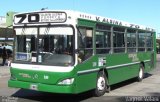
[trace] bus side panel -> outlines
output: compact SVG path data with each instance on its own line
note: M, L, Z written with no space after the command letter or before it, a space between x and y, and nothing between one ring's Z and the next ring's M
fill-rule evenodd
M120 82L129 78L131 74L129 74L130 72L128 67L124 68L125 67L121 67L109 68L110 67L114 67L112 66L120 65L131 62L131 60L128 60L128 58L127 54L122 54L122 53L120 54L111 54L107 55L107 65L108 77L109 83L110 85ZM125 73L126 72L128 73Z
M96 24L95 22L87 20L82 19L78 19L78 24L79 26L90 27L94 28Z
M96 86L96 81L97 73L96 72L94 73L86 74L77 76L76 85L76 92L79 93L87 91L95 88Z
M96 82L98 70L98 67L97 66L93 66L93 63L97 63L97 58L98 57L94 56L88 59L88 60L83 62L83 63L77 65L75 70L77 71L76 84L76 92L79 93L87 91L95 88L96 86Z
M138 74L140 66L140 62L144 62L145 66L145 72L149 72L152 68L151 67L151 61L145 61L147 60L151 60L151 53L153 52L142 52L138 53L131 53L125 54L121 53L119 54L115 54L107 55L107 67L109 83L110 85L115 84L119 82L125 81L125 80L133 78L137 76L138 76ZM113 67L116 66L118 67ZM110 68L111 67L113 68Z
M124 67L120 67L113 69L108 69L109 83L111 85L124 81L132 78L136 76L137 76L138 71L139 69L138 70L139 65L137 64L135 65Z
M153 69L152 60L152 56L153 52L151 51L147 51L149 52L141 52L137 53L138 58L140 62L144 62L144 69L145 73L151 71Z

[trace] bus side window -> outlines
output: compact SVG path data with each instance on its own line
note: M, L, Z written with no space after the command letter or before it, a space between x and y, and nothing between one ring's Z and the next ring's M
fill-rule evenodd
M93 40L92 42L93 38L93 30L92 29L84 28L79 28L78 37L78 47L79 51L78 62L80 63L92 56L93 52Z
M127 30L127 51L133 53L131 52L136 52L136 30L128 29Z
M118 27L114 27L113 30L114 34L113 32L113 43L114 49L114 53L120 53L125 52L125 29L123 28Z
M146 45L147 49L145 50L150 51L152 51L153 47L152 43L153 45L153 40L152 33L148 32L146 34Z
M139 31L138 34L138 51L145 51L145 33L146 35L145 31Z
M109 53L110 49L110 37L111 33L106 31L96 31L96 53L99 54L104 54Z

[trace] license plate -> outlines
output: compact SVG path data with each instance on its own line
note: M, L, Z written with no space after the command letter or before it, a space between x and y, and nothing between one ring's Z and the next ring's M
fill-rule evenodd
M34 90L38 90L38 85L32 84L30 85L30 89Z

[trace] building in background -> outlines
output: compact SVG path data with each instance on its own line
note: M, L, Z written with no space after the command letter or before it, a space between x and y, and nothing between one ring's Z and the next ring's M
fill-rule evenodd
M2 16L0 16L0 27L5 27L6 25L6 17Z
M6 26L10 28L12 28L13 19L13 15L17 12L14 12L10 11L6 13Z
M13 15L16 13L14 12L10 11L6 13L6 16L0 16L0 58L1 56L3 47L6 47L7 51L7 52L11 57L13 50L13 46L14 34L13 25L12 27L13 19Z
M13 15L17 12L14 12L10 11L6 13L6 16L0 16L0 46L5 44L6 45L13 45L13 43L14 33L12 24L13 22Z

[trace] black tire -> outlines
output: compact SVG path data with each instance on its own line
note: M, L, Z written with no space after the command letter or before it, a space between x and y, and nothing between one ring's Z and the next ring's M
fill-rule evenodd
M140 82L143 80L144 76L144 65L142 64L140 64L140 66L137 79L138 79L139 83Z
M96 87L96 89L94 89L94 94L93 92L94 96L98 97L104 95L107 90L108 82L107 81L106 74L102 71L100 71L97 76Z

